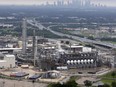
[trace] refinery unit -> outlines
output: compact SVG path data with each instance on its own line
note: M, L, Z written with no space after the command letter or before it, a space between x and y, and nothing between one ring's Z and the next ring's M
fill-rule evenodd
M26 19L23 19L22 24L22 40L15 40L15 42L10 40L11 42L9 46L7 43L7 47L4 47L0 49L0 50L4 55L4 53L13 54L16 56L17 64L27 64L35 66L33 67L38 67L39 69L46 70L51 70L63 68L63 69L78 68L84 68L88 67L89 68L94 67L92 68L96 67L96 64L98 56L97 52L93 52L91 48L89 47L80 46L79 44L71 42L70 40L56 40L51 40L41 37L36 36L36 30L33 30L33 35L30 39L30 37L27 37L27 24ZM15 44L16 44L16 46L12 46ZM12 42L13 42L15 43L12 44Z
M59 83L57 82L63 83L69 80L70 76L76 75L79 76L86 76L93 75L95 76L100 75L105 72L106 73L110 70L109 67L112 68L114 68L116 66L115 53L113 50L111 52L113 53L109 53L109 51L105 51L92 47L94 45L90 46L84 44L86 43L84 43L66 38L67 39L53 39L41 37L36 35L36 29L33 30L33 36L27 36L27 30L28 32L27 24L27 20L25 19L23 19L22 24L22 37L16 37L10 36L0 37L0 65L1 73L0 73L2 76L6 76L9 78L17 80L25 80L33 82L37 81L42 82L49 83L53 82L54 83ZM104 69L104 67L102 68L103 63L104 65L107 64L108 66L108 68Z
M0 48L0 52L5 55L14 55L14 57L12 56L13 58L16 57L16 64L19 65L31 65L39 69L40 70L44 71L53 70L60 70L77 69L90 69L97 68L99 65L99 63L98 63L101 58L101 54L94 48L93 50L93 48L81 45L80 46L78 42L74 42L69 39L65 39L59 40L50 39L42 37L36 36L36 30L33 30L33 36L28 37L27 34L27 23L26 19L23 19L22 26L22 38L17 38L11 37L6 36L7 39L4 38L5 42L4 40L3 42L4 46L1 44L2 48ZM5 64L5 60L0 60L2 61L0 62ZM12 68L13 67L15 66L13 62ZM3 40L2 38L1 36L2 41ZM7 44L4 44L4 43L7 43ZM114 65L113 65L111 66L116 66ZM7 60L6 62L8 62ZM113 64L115 64L114 62ZM2 67L1 65L0 67ZM11 39L12 38L14 39ZM10 66L11 68L11 65Z

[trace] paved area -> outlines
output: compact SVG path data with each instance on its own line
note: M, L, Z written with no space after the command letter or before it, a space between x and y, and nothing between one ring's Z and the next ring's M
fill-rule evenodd
M17 68L16 68L8 70L1 70L0 73L2 73L2 74L10 76L11 73L16 72L22 72L29 73L30 77L31 76L37 73L40 74L44 72L41 72L30 69L23 69L19 67Z
M88 77L82 77L76 81L78 83L82 85L84 84L84 81L88 80L93 82L94 81L98 80L96 78Z
M45 82L50 83L52 82L55 83L60 82L65 79L65 76L61 76L60 78L52 79L43 79L39 78L40 83L41 82Z
M0 79L0 87L47 87L48 84L44 83L35 83L33 84L32 82L22 81L10 80L4 79Z

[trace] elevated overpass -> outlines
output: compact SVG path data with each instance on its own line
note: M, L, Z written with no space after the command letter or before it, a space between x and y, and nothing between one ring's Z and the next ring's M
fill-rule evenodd
M47 30L48 30L54 34L58 35L58 36L62 36L62 37L68 37L68 38L72 38L73 40L78 40L82 42L91 43L93 44L99 45L104 47L113 48L114 49L116 48L116 44L113 44L113 43L101 42L101 41L95 41L95 40L91 40L86 38L82 38L82 37L74 36L74 35L64 34L64 33L58 32L51 29L51 27L57 26L57 25L51 25L51 26L46 27L42 25L41 23L38 23L37 21L35 22L33 20L28 20L28 23L31 24L31 23L34 23L35 25L39 25L34 27L36 27L40 29L43 28ZM34 26L34 25L33 25Z

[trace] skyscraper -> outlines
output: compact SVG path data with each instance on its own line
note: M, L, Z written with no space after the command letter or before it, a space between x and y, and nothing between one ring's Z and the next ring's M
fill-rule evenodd
M82 5L82 0L72 0L72 6L75 7L81 7Z
M90 0L85 0L85 7L90 7L91 5L91 4Z

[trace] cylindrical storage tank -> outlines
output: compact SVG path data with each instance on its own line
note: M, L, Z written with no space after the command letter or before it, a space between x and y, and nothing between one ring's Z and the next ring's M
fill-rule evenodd
M74 63L77 64L77 60L74 60Z
M82 59L81 61L82 65L84 62Z
M71 63L69 59L67 62L67 64L70 64Z
M85 65L87 62L86 58L84 61Z
M90 61L92 60L88 59L88 63L92 62Z
M75 61L71 60L71 64L74 64L74 62Z
M91 59L91 63L95 62L93 61L95 60Z
M78 64L80 64L80 62L82 61L78 60Z

